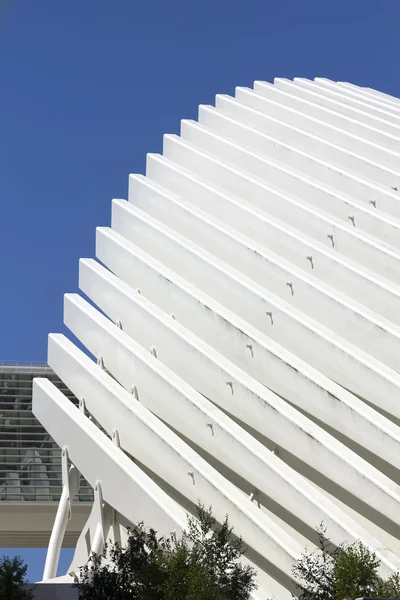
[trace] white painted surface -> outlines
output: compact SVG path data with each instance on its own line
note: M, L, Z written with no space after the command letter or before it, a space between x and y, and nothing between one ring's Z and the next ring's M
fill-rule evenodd
M167 312L174 314L178 320L238 365L243 368L265 385L334 429L355 440L362 440L368 430L369 449L389 463L397 466L398 427L382 417L354 396L278 344L233 312L204 293L158 261L111 230L99 228L97 234L97 257L124 281L133 287L139 287L144 294ZM273 324L266 310L265 322ZM251 343L253 350L252 357L246 345Z
M293 83L301 86L310 91L315 92L327 99L332 99L353 109L359 110L371 115L376 118L390 122L397 126L400 124L400 114L386 109L383 105L378 106L349 94L343 94L343 88L339 90L327 80L317 78L313 81L301 78L295 78Z
M400 106L396 106L396 104L386 102L382 98L366 93L367 89L356 86L349 83L341 82L335 82L326 78L315 78L314 81L318 86L326 87L331 90L334 90L341 94L345 97L355 99L362 102L367 105L396 114L400 114Z
M262 102L268 106L268 111L263 112L250 107L227 95L216 95L215 110L220 113L228 116L243 125L247 125L262 133L268 134L279 140L327 162L333 166L340 166L366 177L372 181L376 181L391 188L399 179L399 172L390 168L384 163L385 156L377 163L378 157L366 157L348 147L345 141L340 144L340 138L330 140L310 127L306 129L301 128L302 118L296 125L294 120L289 124L285 119L285 114L279 115L279 110L273 111L269 110L270 106L280 109L279 105L269 104L261 98ZM203 109L200 105L199 112Z
M326 161L309 153L300 150L288 143L281 142L274 137L262 133L218 112L214 107L206 106L199 106L199 123L208 129L224 138L229 139L260 156L271 159L279 163L278 167L289 166L295 171L300 171L306 175L343 193L363 201L369 208L371 197L375 202L374 209L378 208L398 218L400 214L400 201L397 193L388 186L379 185L370 180L369 172L363 177L356 175L344 167L337 167ZM192 122L183 121L182 128L192 125ZM390 183L394 181L393 175Z
M113 228L127 239L136 242L138 246L159 260L163 259L165 264L240 316L260 331L333 379L359 395L366 395L374 401L373 389L388 393L389 398L395 398L400 382L397 373L393 372L338 336L333 330L328 330L290 305L285 299L297 294L294 280L282 278L279 284L286 293L284 300L280 298L205 250L124 201L113 202ZM383 408L397 415L396 403L384 407L379 392L376 401L381 403ZM275 315L273 326L264 318L266 307ZM342 369L343 360L349 362L349 369ZM364 344L368 349L368 342L365 338ZM218 239L218 231L213 237ZM370 351L375 342L371 342Z
M282 78L276 78L274 81L275 86L296 97L302 98L315 104L346 116L358 122L386 132L396 137L399 137L399 125L395 118L390 120L390 115L384 114L369 110L364 106L354 106L347 102L342 96L336 97L332 94L325 94L320 91L317 86L304 84L300 86L295 82Z
M282 191L259 178L237 168L232 164L220 160L212 154L177 136L167 135L164 139L164 156L180 166L193 172L196 176L214 186L247 202L296 229L300 229L320 243L358 261L367 268L380 269L384 274L391 265L399 265L399 252L385 241L384 233L386 218L374 219L370 210L367 216L368 226L377 226L377 233L384 239L380 239L359 227L352 226L348 219L349 211L340 218L290 193ZM391 239L398 243L397 231L398 225L395 220L391 233Z
M227 466L236 468L236 472L261 492L296 516L299 502L309 507L302 517L311 530L323 520L330 528L333 541L339 543L344 538L356 539L363 537L382 557L388 570L400 568L400 559L382 547L379 541L371 536L328 499L314 488L278 457L215 408L205 399L188 390L184 402L178 389L180 379L176 379L176 393L167 393L162 385L149 388L141 375L141 368L136 360L141 352L136 346L137 353L134 360L139 401L132 400L132 395L126 392L103 371L62 336L51 336L49 347L49 361L74 392L75 386L84 392L87 409L91 412L95 409L100 424L111 437L113 431L118 430L121 448L127 452L195 504L198 499L205 502L214 497L213 505L217 518L223 518L224 512L219 513L218 505L226 506L225 496L230 490L230 483L225 480L165 425L147 410L146 406L204 450L210 451L210 446L217 446L219 450L213 450L213 455ZM268 540L266 544L253 548L267 559L277 552L275 545ZM104 357L106 364L113 368L112 359L108 360L118 346L114 344L112 338L108 338L107 346L111 354ZM106 335L110 328L102 316L99 323ZM252 546L252 538L247 539L246 533L238 530L248 545ZM118 338L124 339L128 336L114 327ZM187 475L188 471L195 471L195 485ZM199 418L203 413L209 421L200 426ZM214 491L220 479L221 483L219 487L222 499ZM93 312L89 307L83 307L94 317ZM281 542L285 541L285 533L281 532ZM150 456L148 450L149 444L153 450ZM206 426L211 420L212 428ZM78 386L76 381L85 382ZM150 363L155 361L149 355ZM277 566L282 567L278 559Z
M303 254L303 267L308 267L307 271L299 268L242 234L177 196L158 186L142 176L130 177L130 196L135 207L139 208L204 249L272 292L284 300L312 317L372 355L397 369L400 365L398 361L400 333L390 320L381 318L373 311L368 311L360 303L352 303L346 295L339 292L331 285L324 285L315 280L314 274L319 258L315 256ZM113 206L114 221L120 217L120 223L125 224L125 213L128 212L127 221L134 216L125 201L114 201ZM359 298L363 301L369 297L369 289L378 287L365 285L366 281L359 278L358 282ZM396 321L398 317L398 301L393 303L393 313L386 315ZM348 291L347 280L343 277L342 284L343 293ZM390 298L386 295L385 307L390 308ZM292 283L292 291L287 285L287 281Z
M318 105L319 96L310 94L305 98L300 98L294 92L293 88L283 90L269 83L256 81L254 85L255 91L265 97L271 97L276 99L286 105L304 111L305 114L312 115L328 122L340 128L378 144L384 147L398 152L400 147L400 139L398 130L390 126L386 126L385 122L374 120L367 118L359 111L355 114L345 114L343 107L334 106L324 107Z
M172 500L159 492L156 485L110 440L48 380L36 378L34 382L34 391L33 410L45 427L52 430L52 436L60 447L68 449L69 456L73 464L79 463L80 471L89 483L95 488L97 482L101 481L104 500L134 523L141 518L146 521L153 519L156 527L166 533L175 528L179 531L185 526L185 512ZM132 498L136 498L136 502L132 502ZM143 517L139 516L143 510ZM119 492L123 489L124 493Z
M385 165L398 169L398 161L399 155L398 150L388 148L378 142L365 138L357 132L350 131L347 127L343 128L308 111L304 111L302 105L297 105L296 108L281 102L281 98L262 95L248 88L237 87L235 93L235 97L239 102L268 114L281 118L286 122L306 131L311 132L348 149Z
M108 532L116 539L125 539L126 527L142 519L162 531L181 530L198 500L210 505L220 521L227 511L236 533L242 534L261 586L254 598L288 598L293 589L290 569L306 543L314 543L313 529L323 520L334 542L364 540L382 559L382 574L399 569L400 443L400 101L369 89L322 79L255 83L254 89L236 88L235 98L216 96L216 107L199 106L199 121L182 121L180 136L165 135L163 155L147 155L146 176L130 175L128 201L113 200L112 228L97 229L96 260L80 260L79 287L98 308L94 307L75 294L65 296L64 317L66 325L97 360L98 365L63 336L50 335L48 362L91 414L91 421L47 381L35 381L34 411L96 491L96 502L78 541L72 569L87 558L86 536L99 549Z

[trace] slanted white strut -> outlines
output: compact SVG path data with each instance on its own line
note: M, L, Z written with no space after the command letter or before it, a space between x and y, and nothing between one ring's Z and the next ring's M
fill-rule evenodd
M210 506L219 523L227 516L249 550L244 560L256 569L259 586L253 598L289 599L295 590L291 568L306 546L313 546L315 528L323 521L334 544L360 540L378 555L383 576L400 569L400 404L400 101L379 92L325 79L276 79L274 84L256 81L253 89L236 87L235 96L217 95L215 106L199 106L199 121L182 120L180 135L165 135L162 155L149 154L145 175L130 175L128 200L113 200L111 227L96 230L96 260L80 260L79 286L92 305L76 294L65 294L64 322L97 361L92 360L62 335L49 335L48 363L80 402L80 412L50 382L35 380L33 410L63 450L63 489L49 545L43 580L55 578L62 541L81 473L95 490L93 509L78 542L71 570L75 572L92 552L101 553L108 538L119 542L138 521L178 539L197 502Z

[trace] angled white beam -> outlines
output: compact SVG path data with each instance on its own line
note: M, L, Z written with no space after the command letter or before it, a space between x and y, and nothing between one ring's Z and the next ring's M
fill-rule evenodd
M74 454L78 456L78 462L86 465L90 463L87 469L89 473L96 470L101 473L101 481L103 485L110 480L114 483L111 486L107 485L107 492L103 496L108 498L117 496L117 502L111 507L120 506L127 506L128 510L125 519L133 525L143 520L143 516L159 532L168 535L173 531L179 536L183 528L187 527L187 513L130 460L119 449L113 467L108 470L109 460L101 462L103 457L117 449L115 445L103 434L85 416L79 424L85 435L86 448L91 447L89 434L93 433L92 426L97 430L94 434L95 451L82 457L82 446L74 445L74 435L77 430L74 422L76 418L80 419L76 414L77 410L66 397L60 398L61 391L54 387L44 390L41 383L39 391L35 389L36 405L40 405L41 420L48 425L52 414L57 416L59 425L57 433L58 440L65 440L74 450ZM121 479L118 473L121 461L119 457L121 454L130 464L130 475L135 474L136 478L131 484L120 488ZM255 600L265 600L270 597L260 586L251 597ZM261 579L263 583L269 579L266 573ZM272 522L272 526L277 530L276 524ZM120 494L122 488L125 494ZM287 576L285 584L290 577ZM284 539L286 534L282 532ZM256 566L256 572L260 570ZM85 560L90 557L86 555ZM76 441L81 437L77 436Z
M313 276L341 290L351 297L374 310L378 307L387 318L390 310L397 314L399 297L390 293L390 281L400 284L400 256L392 253L379 257L370 246L366 246L368 260L368 270L347 256L343 256L333 248L320 243L299 229L295 229L258 208L250 204L246 200L225 192L219 188L209 185L206 180L201 179L192 172L161 155L147 154L146 178L161 185L166 189L178 195L187 202L196 206L267 247L276 253L308 273L312 270ZM307 257L313 258L313 266ZM346 254L353 252L351 246ZM386 279L382 278L384 272Z
M362 90L366 88L360 88L349 83L341 82L335 82L326 78L315 77L314 82L319 85L331 89L337 90L341 93L347 96L367 104L376 108L379 108L394 114L400 114L400 106L386 102L382 99L365 93Z
M329 427L361 445L368 439L369 451L397 468L397 457L400 443L399 428L339 386L265 336L260 331L189 283L126 239L109 229L97 228L96 253L99 259L124 281L133 287L142 289L146 296L167 312L175 314L178 320L235 363L268 387L323 422L329 423ZM249 355L248 343L252 345L253 357ZM265 319L271 319L266 313Z
M306 114L314 116L340 128L346 130L367 140L377 143L383 147L394 151L399 152L400 148L400 134L389 133L382 128L380 123L373 126L346 116L336 111L319 106L312 101L297 97L269 83L260 81L254 83L254 91L267 98L273 98L285 105L295 108Z
M400 107L400 100L393 96L380 91L378 91L368 87L362 87L346 82L338 82L338 84L348 87L359 94L369 99L379 100L381 102L387 105L392 106L396 108Z
M313 277L314 261L312 257L309 273L305 272L241 233L208 215L188 202L182 200L141 175L135 176L130 175L129 197L132 204L200 246L261 285L354 344L392 368L400 368L400 328L395 327L392 322L379 317L380 307L376 307L376 313L366 310L364 306L354 302L339 290L319 282ZM127 205L115 202L115 211L122 210L121 219L124 220L123 210ZM395 306L394 321L398 318L398 301ZM362 285L361 294L367 293L367 288ZM291 282L293 294L288 288L287 282Z
M94 489L100 480L104 500L113 507L132 523L136 523L142 520L150 522L158 531L168 533L173 529L181 531L186 527L187 521L185 513L176 502L170 498L110 440L53 384L49 380L36 378L34 382L33 409L34 414L46 429L51 430L53 438L59 446L68 448L68 457Z
M165 135L164 140L164 156L196 174L209 183L250 203L265 212L304 232L326 246L346 255L367 267L371 264L380 264L384 273L386 264L398 264L399 254L396 250L386 245L380 240L313 206L305 204L301 199L290 194L282 192L250 174L243 173L234 166L221 161L213 155L174 135ZM391 231L394 237L395 228Z
M366 482L374 488L374 471L369 464L322 429L212 348L152 303L93 260L81 260L79 281L81 290L107 314L114 322L121 321L124 332L147 349L153 346L157 348L157 358L201 393L227 412L250 426L278 446L280 456L281 448L292 454L324 476L329 478L362 502L374 494L365 487ZM66 359L57 365L51 357L51 364L58 374L64 373ZM72 390L74 381L68 378L68 384ZM227 381L232 382L233 395L230 386L225 385ZM99 417L99 422L104 423L104 419Z
M145 176L130 176L128 201L113 200L112 228L97 229L96 254L104 266L91 259L80 261L79 287L97 307L76 295L65 295L65 323L97 360L97 364L63 336L49 336L49 363L80 401L80 412L51 383L34 383L35 411L95 490L93 510L81 532L71 569L87 561L90 551L100 551L107 536L125 543L127 528L140 519L166 533L186 526L185 509L194 515L197 500L212 506L218 522L228 513L235 532L243 538L261 586L253 600L284 599L294 588L292 567L306 542L314 542L317 522L324 521L334 543L362 540L381 558L385 577L400 568L399 480L400 430L400 209L400 100L373 90L327 80L275 79L275 85L255 81L254 89L236 88L234 97L216 96L216 107L199 106L199 121L181 121L181 136L164 136L164 156L148 155ZM68 497L64 494L53 532L45 576L52 576L68 511Z
M375 96L383 100L388 103L393 104L398 106L400 103L400 99L389 94L367 87L362 87L363 92L369 95Z
M49 339L49 362L57 373L62 374L63 380L76 395L84 395L86 408L111 438L118 432L118 442L121 448L160 478L194 505L200 500L205 503L213 499L213 513L223 522L226 498L234 487L151 412L146 407L146 403L151 402L148 397L156 394L157 380L150 390L146 384L140 386L138 393L139 402L135 398L62 335L51 335ZM297 500L312 489L294 472L294 477L299 479L300 489L291 490L291 480L292 470L283 463L272 453L263 448L263 452L268 459L268 465L262 466L269 471L263 485L271 488L272 496L277 495L292 511L296 508L291 499L287 503L284 497L280 498L282 487L287 487L286 494L300 495ZM349 535L347 531L354 522L328 502L321 512L319 506L310 507L308 518L312 529L315 518L315 511L320 511L321 518L330 518L329 511L331 507L334 512L333 526L338 535ZM384 548L383 552L388 569L398 559ZM374 546L378 546L375 539L368 534L361 527L358 537L365 534ZM203 424L199 421L193 426L200 431ZM210 434L206 427L204 438L208 441ZM214 434L218 436L218 428L216 424ZM275 551L273 541L269 551ZM168 406L172 412L174 404ZM343 530L341 516L345 523ZM324 496L319 499L324 503ZM358 525L354 523L355 530Z
M364 202L370 208L371 202L375 202L372 206L397 218L400 218L400 197L395 191L388 187L375 184L365 177L364 178L354 175L342 167L336 167L330 162L324 161L300 150L288 143L283 143L273 136L267 135L238 121L224 115L213 107L204 105L199 107L199 123L226 139L230 139L242 147L262 156L267 156L292 169L299 171L312 178L320 180L324 184ZM242 166L246 168L246 163Z
M303 78L294 78L293 83L296 85L317 93L325 98L334 100L354 109L362 111L374 117L388 121L398 126L400 125L400 114L392 111L386 110L382 107L374 106L370 103L356 98L348 93L344 93L343 90L336 85L329 85L329 82L316 78L314 81Z
M385 197L385 207L393 212L395 216L390 216L379 209L368 204L368 195L364 195L365 203L347 194L341 193L331 186L315 179L271 158L257 154L227 139L194 121L182 120L181 125L181 137L205 152L218 157L224 164L233 165L240 173L248 173L266 182L267 186L274 186L298 200L301 198L302 204L322 210L347 224L351 222L353 226L374 236L396 248L400 248L400 220L396 218L399 214L398 198L387 196L383 193L380 197L380 203Z
M394 399L400 394L400 375L341 337L294 307L288 302L213 255L126 201L113 201L112 229L147 252L203 291L223 304L271 339L332 379L390 414L400 417L400 407ZM293 281L285 282L282 277L280 284L289 296L297 294ZM274 326L265 318L266 309L274 314ZM370 347L374 344L371 338Z
M65 295L65 320L67 325L89 350L95 355L103 352L105 364L125 389L130 388L133 373L140 401L169 425L181 432L199 447L203 448L215 458L270 497L282 492L282 480L275 493L273 477L286 474L294 486L291 494L295 493L295 480L298 491L303 477L298 477L274 455L231 419L167 368L164 364L147 352L127 335L77 295ZM240 518L243 522L243 531L237 530L247 544L268 559L268 553L264 545L279 541L281 546L278 565L285 572L286 559L298 555L298 544L291 545L289 536L276 538L277 531L271 526L269 517L263 522L264 514L230 483L210 467L208 473L204 467L195 469L189 473L195 487L199 471L215 488L214 492L207 490L207 497L199 486L198 494L203 503L208 498L212 505L216 505L216 517L220 520L224 504L229 504L232 519ZM395 525L400 497L393 489L392 482L376 473L382 484L375 487L382 500L381 510ZM310 506L309 522L315 523L315 514ZM313 495L314 487L309 487L310 499ZM253 529L257 523L260 529L256 534ZM213 426L211 434L207 425L211 422ZM281 556L285 547L289 556ZM281 500L287 506L291 500ZM189 476L186 472L180 476ZM299 505L297 501L292 509Z
M58 374L62 374L63 380L74 393L84 394L86 407L110 436L117 429L121 447L177 490L196 503L199 497L208 499L211 493L209 479L213 482L221 478L219 474L144 406L148 394L153 392L140 386L138 390L140 401L134 401L131 395L63 336L50 336L49 345L49 360ZM252 462L258 462L257 468L263 475L259 489L292 514L297 514L299 502L307 507L300 518L313 529L317 521L323 520L329 528L332 541L339 545L343 539L357 540L362 539L384 560L387 571L400 568L400 558L389 551L375 538L299 475L256 441L257 457L252 458L239 453L235 454L239 468L242 461L246 463L246 473L252 473ZM181 476L194 469L196 473L195 487L191 478ZM218 427L212 428L212 436L219 436ZM195 431L202 427L200 419L194 425ZM204 474L204 484L200 485L198 480Z
M386 165L383 161L379 162L375 159L367 158L347 148L344 144L340 145L330 141L322 135L316 135L310 130L304 130L292 123L288 123L283 118L278 118L245 105L234 98L226 95L216 95L215 107L217 111L253 128L261 133L265 133L323 160L335 165L343 167L352 172L387 186L391 189L400 183L400 173Z
M80 297L74 294L66 294L64 302L64 319L66 324L92 354L104 356L104 363L114 376L126 390L136 385L139 401L175 429L182 432L200 447L205 447L215 458L247 479L251 477L253 484L257 479L257 487L267 485L266 460L271 464L273 455L249 434L176 375ZM269 561L274 553L272 562L289 577L293 563L301 554L301 547L270 518L253 504L242 492L204 461L198 460L190 472L182 471L179 476L190 480L200 500L213 506L215 516L221 523L227 511L237 524L236 531L248 545ZM388 506L396 503L395 494L391 493L386 499ZM214 437L207 426L210 421L213 425ZM209 483L202 487L205 480Z
M235 97L239 102L263 112L284 120L288 123L338 144L369 159L379 162L392 168L398 171L399 151L393 149L389 149L377 143L353 133L346 129L336 126L325 120L306 113L297 108L295 109L280 102L279 98L266 97L249 88L237 87L235 91Z
M387 133L397 138L400 136L400 131L398 123L389 121L382 115L378 116L370 113L363 107L354 108L350 105L342 98L338 99L333 96L326 95L319 91L317 87L309 86L305 85L301 86L297 82L282 78L277 78L273 81L275 87L297 98L303 99L314 104L319 107L322 107L334 112L339 115L350 118L357 122Z

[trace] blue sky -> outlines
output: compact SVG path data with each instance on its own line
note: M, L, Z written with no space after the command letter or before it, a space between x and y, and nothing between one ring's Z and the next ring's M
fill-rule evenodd
M146 152L162 152L162 133L178 133L181 118L196 118L198 104L212 104L216 93L233 94L236 85L251 86L255 78L272 81L274 77L321 76L369 86L400 97L399 61L400 57L400 0L203 0L199 3L181 0L10 0L0 12L0 187L1 229L0 360L45 361L48 332L62 332L62 293L77 290L78 258L93 256L95 227L109 224L112 198L126 198L129 173L144 173ZM29 579L40 579L45 551L24 550L20 552L30 564ZM63 552L63 565L71 553Z

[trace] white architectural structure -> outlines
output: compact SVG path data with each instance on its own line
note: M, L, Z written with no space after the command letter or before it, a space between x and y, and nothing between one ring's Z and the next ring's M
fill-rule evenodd
M0 548L47 547L62 489L61 450L32 414L32 385L34 377L45 377L55 384L71 402L78 404L77 400L48 366L31 363L11 363L0 362ZM79 493L74 498L73 510L64 537L63 544L67 547L74 547L90 512L93 499L93 489L81 478Z
M291 568L306 546L313 547L316 527L323 521L333 542L361 540L376 552L387 575L400 567L400 100L372 90L319 78L255 82L254 89L236 88L235 97L216 96L216 107L200 106L198 122L182 120L181 135L165 135L163 155L148 154L146 176L130 175L128 200L113 200L112 227L97 229L96 260L81 259L78 286L97 308L75 293L65 295L64 316L66 325L97 360L97 364L62 335L49 335L48 364L81 402L81 411L47 380L35 379L33 411L63 451L63 492L49 546L44 581L55 578L58 556L80 472L96 491L92 512L77 544L71 573L108 539L123 539L127 526L141 520L162 532L181 532L199 500L211 506L218 520L227 514L248 548L246 559L257 568L259 587L254 598L289 598L293 587Z

